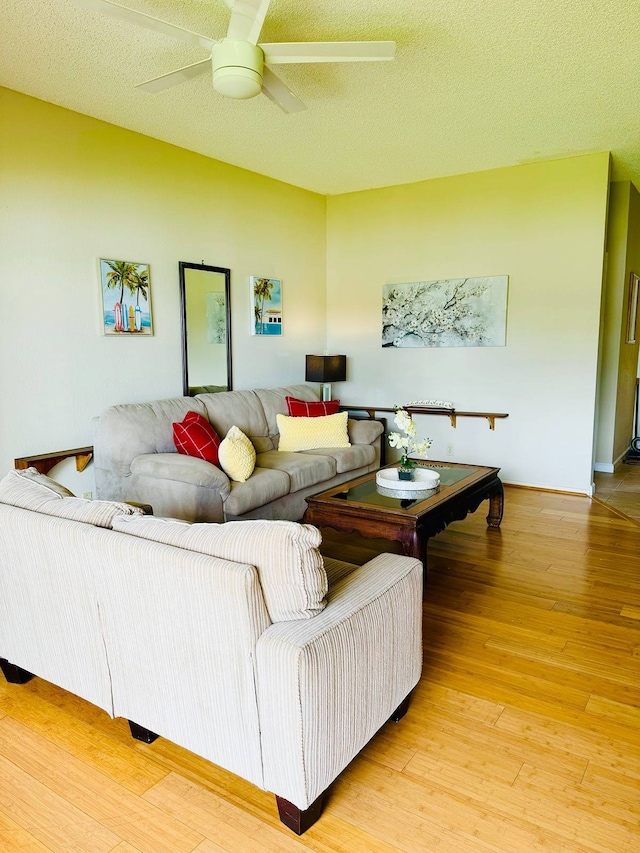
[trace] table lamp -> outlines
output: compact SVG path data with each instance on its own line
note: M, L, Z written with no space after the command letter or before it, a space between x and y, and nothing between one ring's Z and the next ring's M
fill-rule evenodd
M305 381L316 382L321 383L321 400L326 401L332 399L332 395L331 382L346 381L346 355L306 355L306 370Z

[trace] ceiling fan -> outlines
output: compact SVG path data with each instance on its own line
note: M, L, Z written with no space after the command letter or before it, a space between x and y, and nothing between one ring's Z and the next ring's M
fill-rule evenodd
M395 45L394 41L367 41L268 43L256 44L271 0L222 0L232 12L226 37L220 40L201 35L108 0L73 0L77 5L121 19L174 37L210 50L212 55L208 58L140 84L136 88L153 94L213 70L213 87L222 95L236 99L252 98L262 92L287 113L299 112L307 108L271 69L271 65L289 63L347 62L390 60L394 58Z

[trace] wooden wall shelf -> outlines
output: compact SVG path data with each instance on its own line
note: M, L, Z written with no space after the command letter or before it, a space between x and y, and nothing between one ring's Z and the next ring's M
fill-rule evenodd
M510 416L506 413L469 412L437 407L409 406L402 407L411 414L445 416L449 417L452 427L456 429L458 417L465 417L484 418L488 420L490 430L495 430L495 419L503 419ZM395 412L396 408L377 406L373 407L367 406L358 406L344 405L339 408L344 411L363 411L367 413L370 418L374 418L376 412Z
M16 469L23 470L33 466L40 473L46 475L56 465L66 459L75 457L76 465L76 470L80 472L84 471L91 460L93 456L93 446L74 449L18 458L14 459L14 466Z

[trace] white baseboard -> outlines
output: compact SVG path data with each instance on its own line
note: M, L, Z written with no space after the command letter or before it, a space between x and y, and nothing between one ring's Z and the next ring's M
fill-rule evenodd
M584 490L568 489L559 487L548 486L544 486L522 482L508 480L500 478L504 485L509 485L518 488L553 493L589 497L591 493L591 486Z
M594 462L594 471L604 473L614 473L615 469L614 464L610 463L604 463Z

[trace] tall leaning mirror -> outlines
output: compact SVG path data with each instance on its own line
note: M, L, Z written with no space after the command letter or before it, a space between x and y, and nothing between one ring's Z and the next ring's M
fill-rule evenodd
M192 396L199 393L224 391L232 389L230 286L230 269L180 261L179 270L182 322L183 394Z

